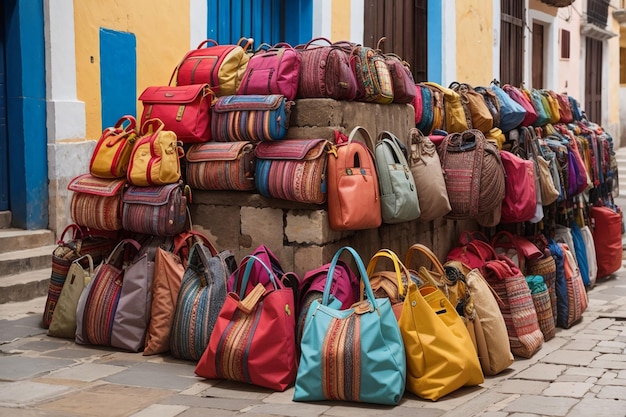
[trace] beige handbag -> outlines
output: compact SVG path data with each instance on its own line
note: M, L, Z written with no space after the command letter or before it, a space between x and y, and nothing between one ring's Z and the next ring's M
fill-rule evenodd
M460 261L449 261L443 266L448 274L452 270L457 270L465 277L465 281L470 293L475 315L474 319L467 325L477 350L482 370L485 375L496 375L506 369L513 363L514 359L510 349L510 345L506 325L500 310L497 297L478 269L471 269Z
M450 212L451 208L439 157L435 146L432 141L423 135L421 131L416 128L412 128L409 132L409 144L410 152L408 160L410 170L413 175L414 181L419 194L420 215L419 220L424 221L430 221L444 216Z

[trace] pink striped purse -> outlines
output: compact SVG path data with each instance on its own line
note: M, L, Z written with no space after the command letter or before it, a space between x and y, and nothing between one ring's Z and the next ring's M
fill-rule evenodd
M229 190L246 191L255 189L254 179L255 161L254 149L256 144L246 141L238 141L236 142L210 142L192 145L186 153L186 181L190 187L203 190Z

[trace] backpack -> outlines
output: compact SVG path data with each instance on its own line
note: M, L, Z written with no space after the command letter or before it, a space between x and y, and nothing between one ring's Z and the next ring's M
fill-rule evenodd
M387 131L382 131L378 136L375 151L376 167L380 189L381 205L381 211L383 222L391 224L414 220L420 216L420 211L417 192L414 180L406 159L400 147L398 137Z

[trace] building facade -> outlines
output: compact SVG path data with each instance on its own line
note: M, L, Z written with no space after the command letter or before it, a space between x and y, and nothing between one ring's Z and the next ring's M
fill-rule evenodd
M548 0L242 0L176 0L119 2L114 0L5 0L0 6L0 164L0 210L11 210L14 227L26 229L48 228L59 234L69 222L70 193L66 187L71 178L87 171L91 153L104 127L111 126L123 114L139 115L142 108L137 98L148 85L167 85L177 64L184 54L209 38L221 43L236 43L241 37L254 38L254 45L284 41L296 46L320 37L333 41L346 40L374 47L383 36L387 39L380 46L387 52L395 52L411 64L416 81L431 81L446 85L454 81L486 86L494 79L507 83L564 92L578 99L590 118L603 126L617 139L625 129L626 95L619 87L625 85L626 36L620 36L622 0L577 0L564 7L553 7Z

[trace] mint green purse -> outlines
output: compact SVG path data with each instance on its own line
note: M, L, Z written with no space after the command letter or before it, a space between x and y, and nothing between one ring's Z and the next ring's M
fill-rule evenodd
M378 136L375 151L376 167L380 190L382 219L384 223L391 224L415 220L421 215L414 178L408 164L407 160L399 146L399 138L387 131L382 131Z
M296 380L293 401L339 400L394 405L398 404L404 393L406 377L406 360L403 342L397 322L388 298L375 298L362 260L357 252L351 247L343 247L335 253L329 268L322 299L313 301L307 312L301 343L301 356ZM333 307L331 289L335 268L341 254L345 250L350 252L356 263L364 288L364 298L347 309L343 310Z

